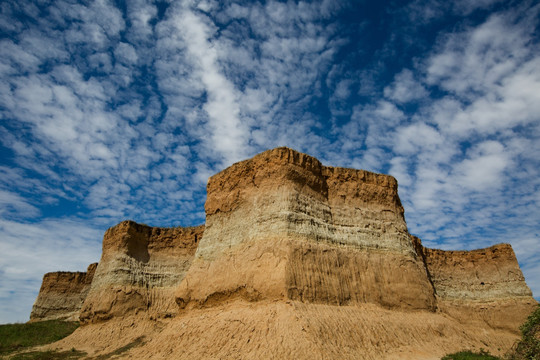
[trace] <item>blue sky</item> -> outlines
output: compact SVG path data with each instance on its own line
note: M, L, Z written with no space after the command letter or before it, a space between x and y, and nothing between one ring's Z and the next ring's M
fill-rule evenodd
M447 249L474 249L502 242L511 243L535 297L540 297L540 6L533 1L466 0L360 1L235 1L40 1L10 0L0 3L0 323L27 320L45 271L83 271L89 263L99 260L104 230L127 218L155 226L197 225L203 223L206 178L235 162L276 146L288 146L319 158L325 165L350 167L391 174L397 178L410 232L420 237L426 246Z

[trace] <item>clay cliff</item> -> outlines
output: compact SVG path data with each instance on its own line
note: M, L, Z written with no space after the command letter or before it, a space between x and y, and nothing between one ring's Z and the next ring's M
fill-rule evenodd
M88 266L87 272L52 272L44 275L39 294L33 306L30 316L30 321L59 320L74 321L78 320L81 308L90 288L97 265L97 262Z
M196 249L204 230L204 226L185 228L159 228L138 224L132 221L125 221L105 231L103 242L102 256L87 296L80 313L80 320L84 322L107 319L113 316L124 316L130 313L144 312L148 316L170 316L178 311L174 299L173 292L184 277L187 270L190 266Z
M435 298L423 263L417 256L410 240L404 218L404 212L397 193L397 182L393 177L360 170L326 167L314 158L287 148L277 148L236 164L209 179L207 190L205 233L197 249L193 263L176 293L176 301L181 307L204 306L229 298L240 297L253 301L262 299L299 300L303 302L342 305L357 303L375 303L388 307L434 310Z
M532 297L532 293L526 283L512 248L510 244L499 244L488 248L469 251L448 251L426 248L421 245L420 239L414 237L413 241L424 260L438 299L438 306L441 311L461 321L479 321L487 323L491 328L503 328L517 333L519 327L524 320L524 315L529 313L536 302Z
M398 194L397 182L393 177L359 170L323 166L317 159L287 148L276 148L235 164L210 178L207 185L206 222L204 226L189 228L154 228L126 221L106 231L103 241L103 253L80 313L83 326L55 347L83 349L93 356L105 354L145 336L145 343L124 354L126 358L245 359L259 358L308 359L435 359L453 350L484 348L501 355L518 339L518 327L537 304L526 284L511 246L503 244L475 251L445 251L425 248L419 239L409 234Z

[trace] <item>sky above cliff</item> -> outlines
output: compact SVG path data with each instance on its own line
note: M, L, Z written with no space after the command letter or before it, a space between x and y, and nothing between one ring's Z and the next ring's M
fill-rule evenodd
M426 246L447 249L473 249L508 241L513 246L528 283L538 300L540 291L540 6L534 1L462 0L266 2L190 1L7 1L0 3L0 323L27 320L45 272L61 270L84 271L89 263L99 261L104 230L127 218L154 226L198 225L204 222L205 185L208 177L234 163L276 146L287 146L316 157L326 165L358 168L395 175L410 232L420 237Z

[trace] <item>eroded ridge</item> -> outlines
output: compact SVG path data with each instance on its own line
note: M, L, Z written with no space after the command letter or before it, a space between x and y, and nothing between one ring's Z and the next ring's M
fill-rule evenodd
M89 291L90 287L97 265L97 263L90 264L86 272L52 272L44 275L39 294L33 306L30 316L30 321L58 320L75 321L79 319L79 313Z
M425 248L421 244L420 239L413 238L418 250L424 260L437 297L437 305L440 310L463 322L479 321L488 323L492 328L503 328L517 333L520 325L538 302L532 298L532 293L527 285L512 248L510 244L499 244L487 248L468 251L449 251Z
M177 302L181 307L206 305L229 298L242 297L250 300L287 298L316 303L347 304L358 302L373 302L391 307L434 309L434 294L423 263L418 259L405 223L402 206L397 193L397 182L393 177L359 170L323 166L317 159L287 148L277 148L236 164L210 178L207 186L206 217L206 230L195 255L195 259L177 293Z
M125 315L129 313L145 312L150 316L170 316L176 312L173 293L190 266L198 243L204 231L204 226L184 228L159 228L138 224L132 221L125 221L107 230L104 236L102 256L89 292L82 308L80 317L82 321L90 321Z

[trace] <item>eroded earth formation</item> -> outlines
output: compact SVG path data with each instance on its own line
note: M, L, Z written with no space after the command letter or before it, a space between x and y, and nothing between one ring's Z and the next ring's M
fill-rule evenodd
M206 222L204 226L185 228L157 228L126 221L108 230L104 236L102 257L96 269L92 264L87 273L54 273L45 275L42 287L31 316L32 321L54 318L79 319L83 325L70 336L53 346L62 349L80 348L93 357L130 344L137 344L119 357L149 359L437 359L446 353L464 349L487 349L496 354L505 353L519 337L519 326L536 305L510 245L502 244L475 251L445 251L425 248L407 229L395 178L360 170L323 166L317 159L287 148L277 148L235 164L210 178L207 185Z

